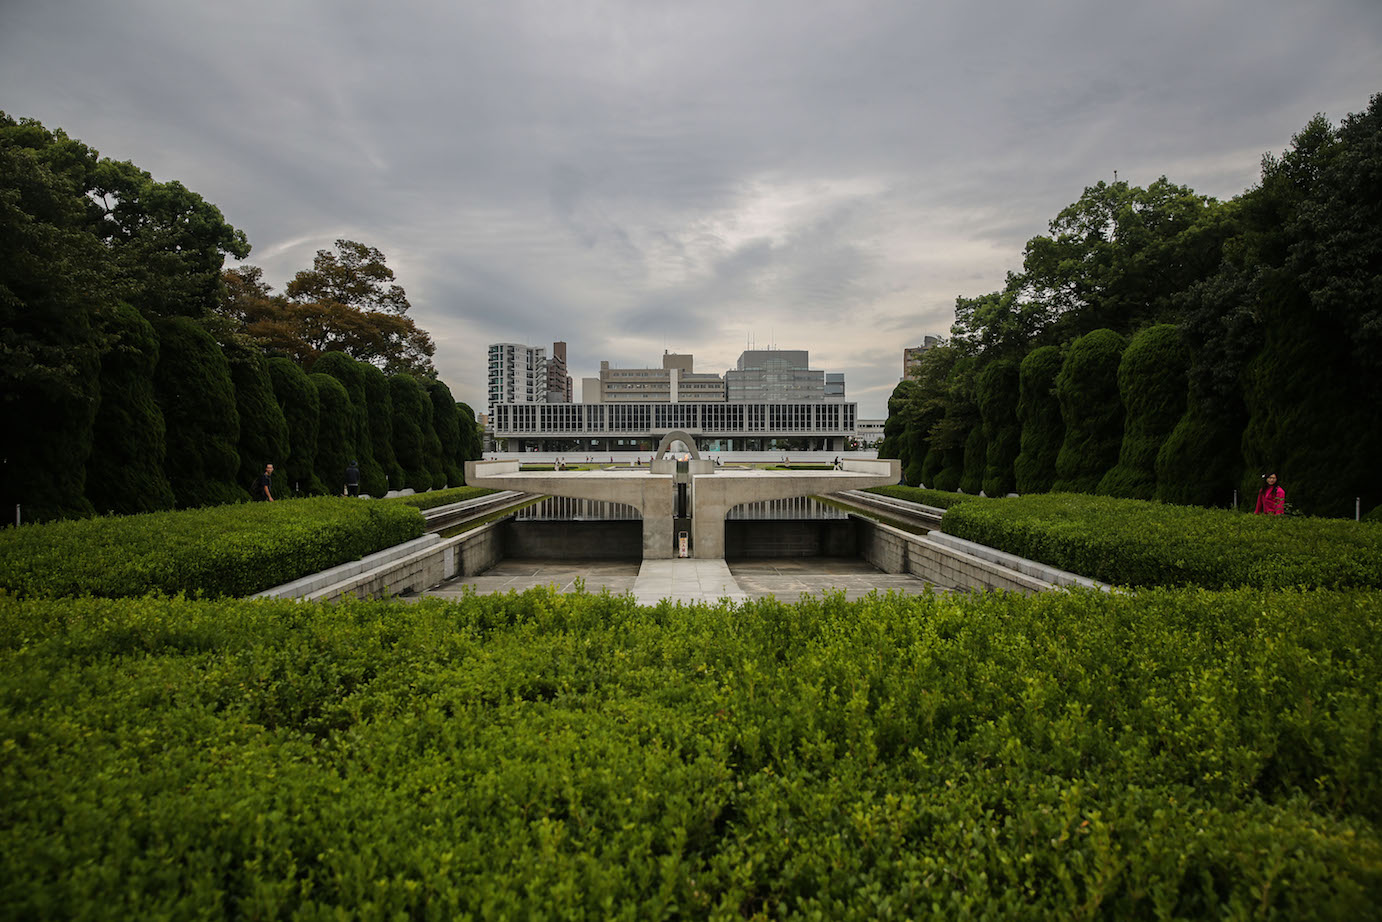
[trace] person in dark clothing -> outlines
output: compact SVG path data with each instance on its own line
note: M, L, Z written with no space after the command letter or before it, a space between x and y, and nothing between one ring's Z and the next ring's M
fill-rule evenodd
M266 464L264 472L256 480L251 490L251 501L274 501L271 491L271 480L275 467L271 464Z
M356 461L352 460L345 471L345 494L354 497L358 497L359 493L360 473Z

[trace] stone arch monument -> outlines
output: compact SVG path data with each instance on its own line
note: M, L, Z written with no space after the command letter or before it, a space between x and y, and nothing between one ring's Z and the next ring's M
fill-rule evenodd
M701 460L693 436L681 430L674 430L666 434L661 440L654 456L660 459L667 453L675 442L679 441L687 446L692 460Z

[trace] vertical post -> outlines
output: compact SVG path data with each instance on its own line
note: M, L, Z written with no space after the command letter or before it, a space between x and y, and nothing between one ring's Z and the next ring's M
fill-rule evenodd
M1361 521L1361 497L1355 497L1355 521Z
M17 528L21 523L21 505L18 503L16 503L15 508L15 524Z
M1238 491L1235 489L1233 492L1233 510L1236 511L1238 507Z

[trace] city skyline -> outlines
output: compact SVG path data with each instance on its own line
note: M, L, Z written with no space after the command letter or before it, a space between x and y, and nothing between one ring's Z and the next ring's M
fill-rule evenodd
M1224 199L1254 184L1262 154L1281 151L1316 112L1338 121L1382 88L1382 6L1362 0L1232 2L1119 9L1085 2L926 7L898 2L651 5L634 3L479 6L415 2L381 8L251 2L230 8L145 0L127 5L14 1L0 9L0 109L60 129L111 156L185 185L216 205L256 248L248 259L276 289L342 236L382 249L413 304L411 316L436 339L438 374L477 411L485 404L487 343L566 341L574 380L596 374L599 359L629 367L667 350L695 354L703 368L726 368L751 344L810 348L817 366L845 373L862 417L879 418L898 376L898 350L949 330L955 298L995 291L1021 263L1022 246L1089 185L1114 177L1145 186L1160 176Z

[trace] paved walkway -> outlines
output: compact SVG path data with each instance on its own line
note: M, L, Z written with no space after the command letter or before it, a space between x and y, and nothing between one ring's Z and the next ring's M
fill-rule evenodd
M726 598L735 603L746 601L748 597L742 592L724 559L675 558L644 560L633 588L634 599L641 605L655 605L665 599L689 604L699 602L714 603Z
M654 605L666 598L685 603L704 602L713 604L725 597L737 602L771 596L794 603L803 593L816 594L843 589L848 600L860 599L872 591L917 594L929 591L929 584L912 576L883 573L859 558L794 558L733 561L682 559L638 561L526 560L506 558L481 575L459 578L421 594L446 598L461 595L467 587L478 593L520 591L539 586L551 586L563 592L573 591L579 578L586 592L598 593L604 589L615 595L631 592L639 604Z

